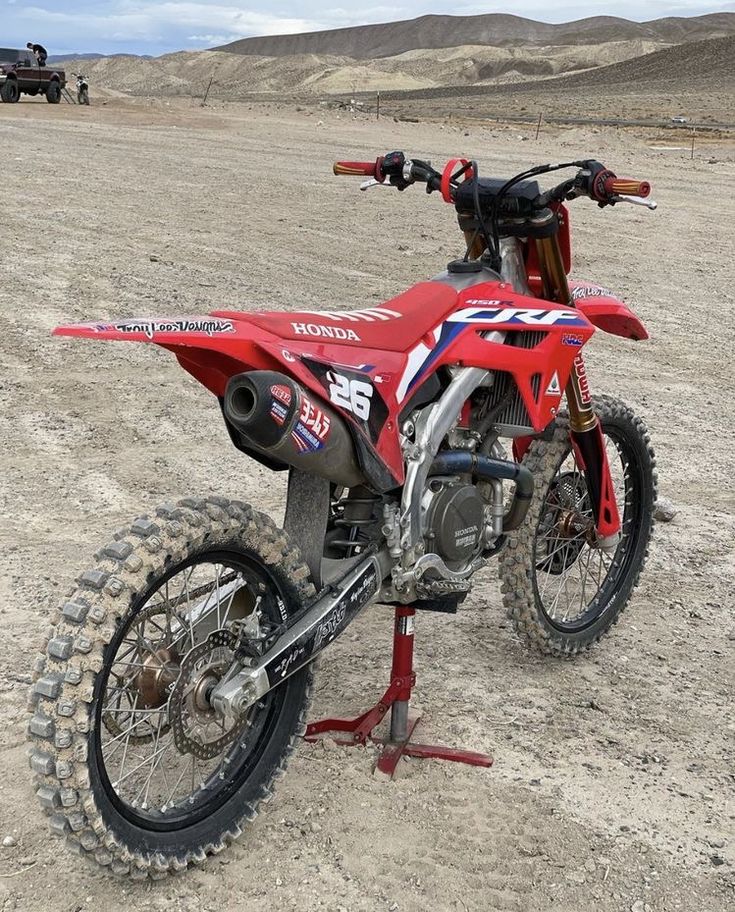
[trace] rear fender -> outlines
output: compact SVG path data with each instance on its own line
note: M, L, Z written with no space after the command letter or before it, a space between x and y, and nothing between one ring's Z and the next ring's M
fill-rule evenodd
M73 324L56 327L53 335L108 341L121 341L153 343L172 352L183 368L216 396L223 397L228 379L235 374L254 369L278 369L278 363L265 347L273 338L270 334L247 324L206 315L200 316L127 319L111 322Z
M581 281L571 281L569 285L572 299L576 308L580 310L591 323L602 330L628 339L643 340L649 338L648 332L640 320L626 304L611 291L594 283Z

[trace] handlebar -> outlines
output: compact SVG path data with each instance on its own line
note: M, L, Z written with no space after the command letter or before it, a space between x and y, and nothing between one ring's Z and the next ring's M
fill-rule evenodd
M428 162L408 159L403 152L393 151L377 158L374 162L338 161L333 164L334 175L361 176L372 179L362 184L362 190L379 183L403 190L415 182L425 183L427 192L440 191L445 202L456 203L458 190L463 181L477 179L471 163L463 159L453 159L442 172L436 171ZM613 205L619 202L628 202L655 208L655 202L644 203L651 191L650 182L619 177L597 160L584 160L543 166L531 170L518 177L535 176L562 168L575 166L579 169L576 176L528 202L533 209L539 210L549 205L585 195L602 206ZM458 164L463 165L458 171L453 170Z

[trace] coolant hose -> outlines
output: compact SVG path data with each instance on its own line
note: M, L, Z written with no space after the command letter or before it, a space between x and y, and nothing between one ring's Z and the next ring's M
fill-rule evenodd
M484 455L462 450L450 450L439 453L431 466L430 475L449 474L470 474L482 480L494 480L498 479L514 481L516 485L514 497L510 507L503 519L503 532L509 532L518 528L525 519L534 490L534 481L532 473L524 466L514 462L500 460Z

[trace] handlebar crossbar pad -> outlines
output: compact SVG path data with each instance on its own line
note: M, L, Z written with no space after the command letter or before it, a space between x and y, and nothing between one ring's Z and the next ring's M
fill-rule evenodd
M454 197L454 203L457 210L462 211L473 211L475 206L475 186L477 181L477 195L481 210L488 211L494 206L499 192L506 183L506 179L486 178L480 178L479 183L475 177L460 184L456 189ZM504 196L500 203L499 214L510 216L529 216L537 212L534 203L541 191L537 181L523 180L511 187Z

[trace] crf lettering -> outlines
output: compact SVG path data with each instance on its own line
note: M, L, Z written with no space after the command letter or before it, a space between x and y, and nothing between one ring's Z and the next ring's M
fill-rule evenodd
M560 322L580 323L579 315L572 311L556 310L546 310L530 308L470 308L452 315L448 320L455 322L493 324L510 323L519 323L524 325L537 326L553 325Z

